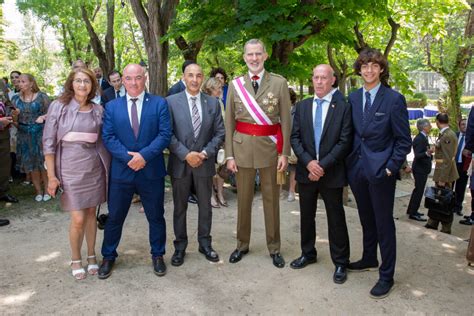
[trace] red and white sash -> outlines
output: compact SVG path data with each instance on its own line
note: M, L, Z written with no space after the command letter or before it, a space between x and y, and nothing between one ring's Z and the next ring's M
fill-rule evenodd
M261 108L258 104L255 99L247 90L244 86L245 81L243 75L233 80L232 82L242 102L252 117L258 125L273 125L272 121L269 118L266 114ZM271 140L275 143L277 143L277 140L275 136L269 136Z

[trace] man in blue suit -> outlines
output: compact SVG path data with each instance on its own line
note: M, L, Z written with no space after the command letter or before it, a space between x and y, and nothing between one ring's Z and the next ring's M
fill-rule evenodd
M388 63L386 59L377 49L365 49L360 54L354 65L354 70L363 78L364 86L350 95L349 100L352 110L354 133L353 148L346 161L349 182L356 201L363 232L363 251L362 260L348 264L348 271L362 271L378 268L377 251L377 244L380 248L382 262L379 269L379 280L370 292L372 298L382 298L388 295L393 286L396 257L396 243L395 226L393 218L393 211L395 192L396 176L411 148L411 138L405 97L389 87L387 83L389 75Z
M134 192L139 194L141 198L149 225L149 238L154 271L156 275L163 276L166 272L166 266L162 258L165 253L166 233L166 225L164 217L164 176L166 175L163 151L169 145L171 137L170 117L166 101L161 97L145 93L146 76L143 68L137 64L131 64L126 66L123 72L123 80L127 93L124 97L116 98L108 104L105 115L102 135L104 144L112 156L108 199L109 217L105 226L104 237L102 248L103 261L99 270L99 279L107 279L111 274L115 260L118 255L116 250L121 238L123 224L128 212Z

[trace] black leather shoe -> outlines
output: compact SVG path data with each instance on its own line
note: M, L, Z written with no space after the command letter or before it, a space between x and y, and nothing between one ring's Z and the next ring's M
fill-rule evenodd
M437 228L430 225L426 224L424 227L428 229L437 230Z
M372 263L361 261L363 260L359 260L359 261L351 263L348 264L347 269L347 270L355 272L372 271L374 271L378 269L378 263L377 261Z
M112 260L105 259L103 260L98 272L98 278L101 279L107 279L112 273L113 267L115 262L116 261Z
M199 252L205 255L206 259L212 262L217 262L219 261L219 257L217 253L218 252L215 252L211 246L206 246L208 247L199 247Z
M188 202L193 204L197 204L197 198L194 194L190 194L188 197Z
M6 194L1 197L0 198L1 202L2 201L13 203L17 203L20 201L17 198L11 195L7 194Z
M415 215L422 216L426 215L424 213L416 212Z
M232 263L236 263L240 261L244 255L248 253L250 251L247 249L242 251L238 249L237 249L230 255L229 260L229 262Z
M379 280L378 281L375 286L371 289L370 294L371 297L375 299L381 299L387 297L390 293L391 289L393 288L394 282L393 280L389 281Z
M460 224L472 226L474 224L474 220L473 220L469 217L465 219L459 221Z
M153 265L154 273L158 276L164 276L166 273L166 266L165 264L162 256L158 256L160 257L153 258Z
M10 221L7 219L0 219L0 226L5 226L10 224Z
M427 219L420 217L422 216L416 215L409 215L409 219L416 220L414 221L426 222L427 220Z
M282 257L280 253L276 253L274 254L270 254L271 257L273 261L273 265L278 268L283 268L285 265L285 261L283 257Z
M186 250L175 250L175 251L171 259L171 264L174 266L179 266L183 264L184 263L185 251Z
M463 214L462 210L457 210L459 211L455 211L455 214L459 216L463 216Z
M333 277L333 281L338 284L343 284L347 279L347 275L346 268L342 266L336 266L336 268Z
M301 269L305 267L309 264L312 264L317 262L317 258L310 258L304 255L301 255L300 257L296 259L291 262L290 267L294 269Z

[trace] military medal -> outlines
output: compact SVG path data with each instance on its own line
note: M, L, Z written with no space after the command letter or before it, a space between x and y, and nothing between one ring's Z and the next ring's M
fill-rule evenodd
M274 109L274 107L273 106L269 106L267 109L268 113L273 113Z

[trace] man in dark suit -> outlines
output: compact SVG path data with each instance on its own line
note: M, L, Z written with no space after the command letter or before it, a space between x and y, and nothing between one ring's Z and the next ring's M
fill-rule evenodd
M185 90L187 88L183 79L181 79L173 85L168 91L167 96L168 96L179 93ZM187 66L191 64L193 64L196 62L189 60L185 60L182 65L182 72L184 75L184 72Z
M352 108L354 135L352 153L346 158L349 183L356 200L363 233L363 251L362 260L348 264L348 270L357 271L362 271L378 267L377 252L377 246L380 246L382 262L379 269L379 280L370 292L372 298L382 298L387 296L393 286L396 258L396 240L393 210L395 193L396 177L411 148L411 138L405 97L389 87L387 82L389 73L387 59L376 49L364 49L359 55L354 65L355 72L362 76L364 83L362 88L352 93L349 97L349 102Z
M121 237L123 224L128 212L134 193L139 193L149 225L149 238L154 271L159 276L166 274L166 266L162 258L165 253L166 235L166 225L164 217L164 178L166 174L163 151L169 144L171 137L171 130L169 113L166 101L161 97L145 93L146 76L143 68L137 64L131 64L126 66L123 72L123 81L127 91L126 96L111 101L106 108L102 135L104 144L112 156L108 200L109 216L105 228L102 249L103 261L99 271L99 279L110 277L115 260L118 255L116 250Z
M110 83L112 86L105 90L102 95L101 101L102 105L106 106L106 103L116 98L119 98L126 95L126 90L123 84L122 83L122 77L119 71L113 70L109 75L109 79Z
M328 232L331 257L336 268L333 278L334 282L341 284L347 280L346 267L349 262L349 254L350 248L343 203L343 188L346 183L346 174L344 164L344 160L351 149L352 139L352 124L351 109L341 92L332 86L337 82L333 69L328 65L323 64L314 68L312 77L315 94L314 98L308 98L296 104L296 110L293 122L291 141L292 148L298 159L296 170L296 178L299 188L301 243L302 255L293 261L290 266L295 269L303 268L310 263L315 263L317 259L317 252L315 248L316 232L315 218L318 196L320 193L325 203L328 225Z
M167 97L173 132L169 148L170 154L168 165L168 172L171 177L174 207L173 220L174 232L176 238L174 242L175 250L171 262L173 266L180 266L184 261L185 252L188 242L186 219L188 204L188 197L193 183L198 197L198 234L199 252L203 253L207 259L213 262L219 261L219 257L212 247L211 227L212 219L211 195L213 190L212 181L215 174L215 161L217 152L220 145L224 140L225 132L221 110L217 99L199 92L203 81L203 75L201 67L196 64L191 64L186 67L183 77L186 85L185 91Z
M459 131L456 134L458 141L458 145L455 158L456 164L457 169L459 176L454 185L455 195L455 206L454 211L457 215L461 216L463 215L462 208L466 189L469 177L467 172L471 163L472 158L472 154L469 150L465 149L465 145L466 123L466 119L461 119L458 124Z
M415 182L415 187L412 193L407 210L407 213L410 219L423 222L428 221L422 217L424 214L418 212L423 196L424 191L427 180L432 168L432 159L433 151L430 147L428 138L431 128L431 123L426 119L419 119L416 124L419 133L413 140L414 160L412 164L412 171Z
M103 77L103 73L101 68L100 67L96 67L94 70L94 72L100 88L101 88L101 93L110 87L111 87L108 81Z

